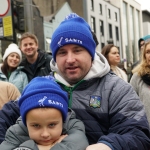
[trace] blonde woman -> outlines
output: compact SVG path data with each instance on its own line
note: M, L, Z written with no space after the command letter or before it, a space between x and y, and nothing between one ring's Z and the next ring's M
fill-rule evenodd
M133 75L130 81L131 84L136 92L139 96L145 106L146 111L149 123L150 123L150 107L149 109L150 105L150 42L149 42L147 43L146 43L142 52L142 53L141 57L142 56L140 64L135 68L134 68L132 72L133 72Z

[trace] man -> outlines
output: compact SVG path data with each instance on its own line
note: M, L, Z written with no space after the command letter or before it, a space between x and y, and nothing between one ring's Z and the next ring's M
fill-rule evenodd
M148 35L144 36L144 37L139 39L138 41L138 45L140 57L141 57L141 53L144 47L144 45L145 43L150 41L150 35ZM140 60L136 61L132 66L132 69L137 66L140 62Z
M44 53L44 52L38 49L38 40L36 36L33 34L28 32L23 34L20 40L20 48L22 52L25 56L26 58L20 65L20 66L24 66L24 69L21 71L23 71L27 74L29 83L31 80L32 79L37 76L41 76L48 75L50 72L51 71L50 67L49 63L50 64L51 57L48 53Z
M85 125L86 133L88 139L90 144L93 145L88 146L86 150L131 150L148 150L150 146L150 135L148 122L145 114L144 107L132 87L121 79L109 71L109 66L105 58L101 54L95 53L96 46L94 42L90 33L90 28L86 22L81 18L75 15L69 15L59 26L54 32L52 37L51 48L53 57L53 61L51 61L51 68L57 81L62 87L65 90L69 93L70 99L68 103L70 108L71 108L76 112L77 118L83 121Z
M106 59L100 54L95 52L96 45L92 37L91 31L89 26L84 19L80 17L75 14L71 14L61 23L54 33L52 37L51 47L53 58L51 62L51 68L54 73L53 74L57 81L65 91L67 91L69 96L69 100L68 104L76 113L77 118L83 121L85 125L86 134L90 144L85 150L148 150L150 146L150 135L148 122L145 113L144 108L141 102L132 87L113 73L109 72L110 68ZM3 128L2 124L0 120L0 127ZM47 78L51 78L51 76L47 76Z

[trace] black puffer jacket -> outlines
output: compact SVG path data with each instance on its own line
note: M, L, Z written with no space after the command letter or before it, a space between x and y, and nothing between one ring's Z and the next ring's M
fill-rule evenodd
M21 64L20 65L20 66L24 66L25 67L21 70L27 74L28 79L29 83L34 77L41 76L49 75L49 74L51 71L50 66L50 62L52 58L52 56L47 53L44 52L40 50L38 50L38 58L36 62L36 64L34 70L30 67L30 65L27 60L28 59L23 60Z

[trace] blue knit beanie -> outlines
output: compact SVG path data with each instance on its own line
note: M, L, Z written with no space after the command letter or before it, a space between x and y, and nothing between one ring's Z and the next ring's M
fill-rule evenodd
M53 57L56 62L56 55L59 48L65 45L70 44L75 44L85 48L90 54L93 61L95 53L96 45L95 40L94 42L90 27L86 21L82 18L77 15L78 14L72 13L70 15L66 16L65 20L61 22L57 29L54 32L52 36L50 47L51 48Z
M145 42L146 43L150 41L150 35L147 35L143 37L143 38Z
M28 112L29 111L35 108L49 108L47 107L59 109L63 117L63 121L65 121L67 116L68 108L68 97L66 92L62 90L60 86L53 80L55 79L49 79L42 77L37 77L30 81L30 82L23 91L18 103L20 108L20 112L22 119L23 122L26 126L26 115Z

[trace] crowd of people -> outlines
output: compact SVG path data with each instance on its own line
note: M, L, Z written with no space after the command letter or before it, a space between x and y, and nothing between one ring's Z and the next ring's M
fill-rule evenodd
M26 148L37 150L109 150L150 150L150 117L148 92L150 84L150 43L145 40L143 45L142 54L142 58L138 64L133 70L133 74L129 83L125 72L118 67L120 60L119 50L115 45L111 44L105 45L100 54L96 49L98 42L96 36L92 31L88 23L81 17L74 13L71 13L63 20L53 33L50 46L52 53L52 57L48 54L38 49L38 41L35 35L31 33L23 33L18 47L14 44L9 44L8 49L12 47L11 51L7 52L7 48L3 57L3 62L2 66L6 66L5 73L1 66L1 71L6 80L2 81L11 84L15 85L14 80L10 80L11 76L20 68L19 76L26 74L27 82L21 91L17 85L18 94L15 98L9 97L1 107L0 112L0 149L7 150ZM21 61L22 57L21 52L25 55L25 60Z

